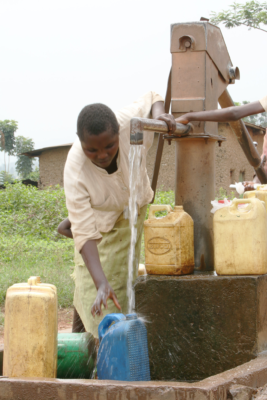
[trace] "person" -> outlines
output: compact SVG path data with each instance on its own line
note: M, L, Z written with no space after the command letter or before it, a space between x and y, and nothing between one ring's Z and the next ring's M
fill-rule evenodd
M132 104L114 114L110 108L102 104L92 104L83 108L78 117L77 124L77 138L68 155L64 172L64 185L69 219L64 221L58 230L68 237L73 237L75 244L75 264L74 277L75 283L73 332L85 330L90 332L97 338L100 319L94 320L95 315L101 316L119 310L127 312L127 298L128 252L130 244L130 234L129 221L124 218L124 210L128 207L129 197L129 165L128 158L130 147L130 120L134 117L161 119L167 123L170 133L177 127L173 115L165 114L163 98L151 90ZM140 169L142 189L139 195L138 204L139 213L136 225L136 245L135 249L136 259L139 257L143 224L145 218L147 205L151 200L153 195L146 169L146 154L153 141L153 134L147 132L144 136L144 147ZM108 299L113 301L108 307Z
M258 101L239 106L235 106L227 108L208 111L193 112L187 113L177 118L176 122L184 124L194 121L203 121L224 122L235 121L248 116L257 114L267 112L267 96ZM253 181L248 181L244 182L245 190L254 190L254 183L261 183L255 174L253 177ZM267 156L267 139L266 134L264 136L263 149L261 157ZM267 163L265 163L264 168L267 174Z

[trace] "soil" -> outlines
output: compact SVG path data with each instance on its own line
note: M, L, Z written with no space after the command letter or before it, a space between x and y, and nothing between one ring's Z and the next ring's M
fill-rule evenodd
M62 309L58 309L58 331L71 332L73 315L73 308L60 308ZM4 343L4 326L0 324L0 348ZM0 310L4 315L4 308L1 308Z

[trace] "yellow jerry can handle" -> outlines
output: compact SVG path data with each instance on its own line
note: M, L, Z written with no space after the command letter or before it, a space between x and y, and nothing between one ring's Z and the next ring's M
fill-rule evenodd
M267 190L267 185L265 184L257 186L256 190L258 191L259 190L264 189L262 190Z
M151 205L149 211L148 219L149 218L156 218L155 215L155 213L159 211L163 211L165 210L169 213L173 211L172 207L169 205Z
M39 276L32 276L28 279L28 283L29 285L33 285L35 286L41 283L41 280Z
M254 201L254 197L253 199L249 198L245 198L247 199L233 199L232 204L230 206L230 212L246 212L250 211L253 207L252 202ZM243 209L238 209L238 205L241 204L249 204L249 206L247 208Z

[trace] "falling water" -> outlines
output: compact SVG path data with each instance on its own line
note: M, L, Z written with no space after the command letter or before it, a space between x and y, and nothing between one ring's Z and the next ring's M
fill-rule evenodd
M128 306L128 311L130 314L133 310L135 303L134 293L132 285L134 268L137 268L135 256L135 248L137 236L137 230L136 226L138 215L138 207L137 200L139 195L140 198L140 191L142 187L141 182L141 174L140 167L142 159L143 147L142 145L130 145L129 162L129 186L130 190L129 207L129 222L131 233L131 237L129 253L128 260L128 280L127 284Z

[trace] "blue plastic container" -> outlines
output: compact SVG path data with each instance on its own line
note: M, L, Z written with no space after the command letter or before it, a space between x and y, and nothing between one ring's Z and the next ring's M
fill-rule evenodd
M126 315L113 313L106 316L99 325L98 329L100 344L98 353L97 368L98 379L128 381L150 381L150 374L146 327L139 317L138 319L136 314L130 314Z

